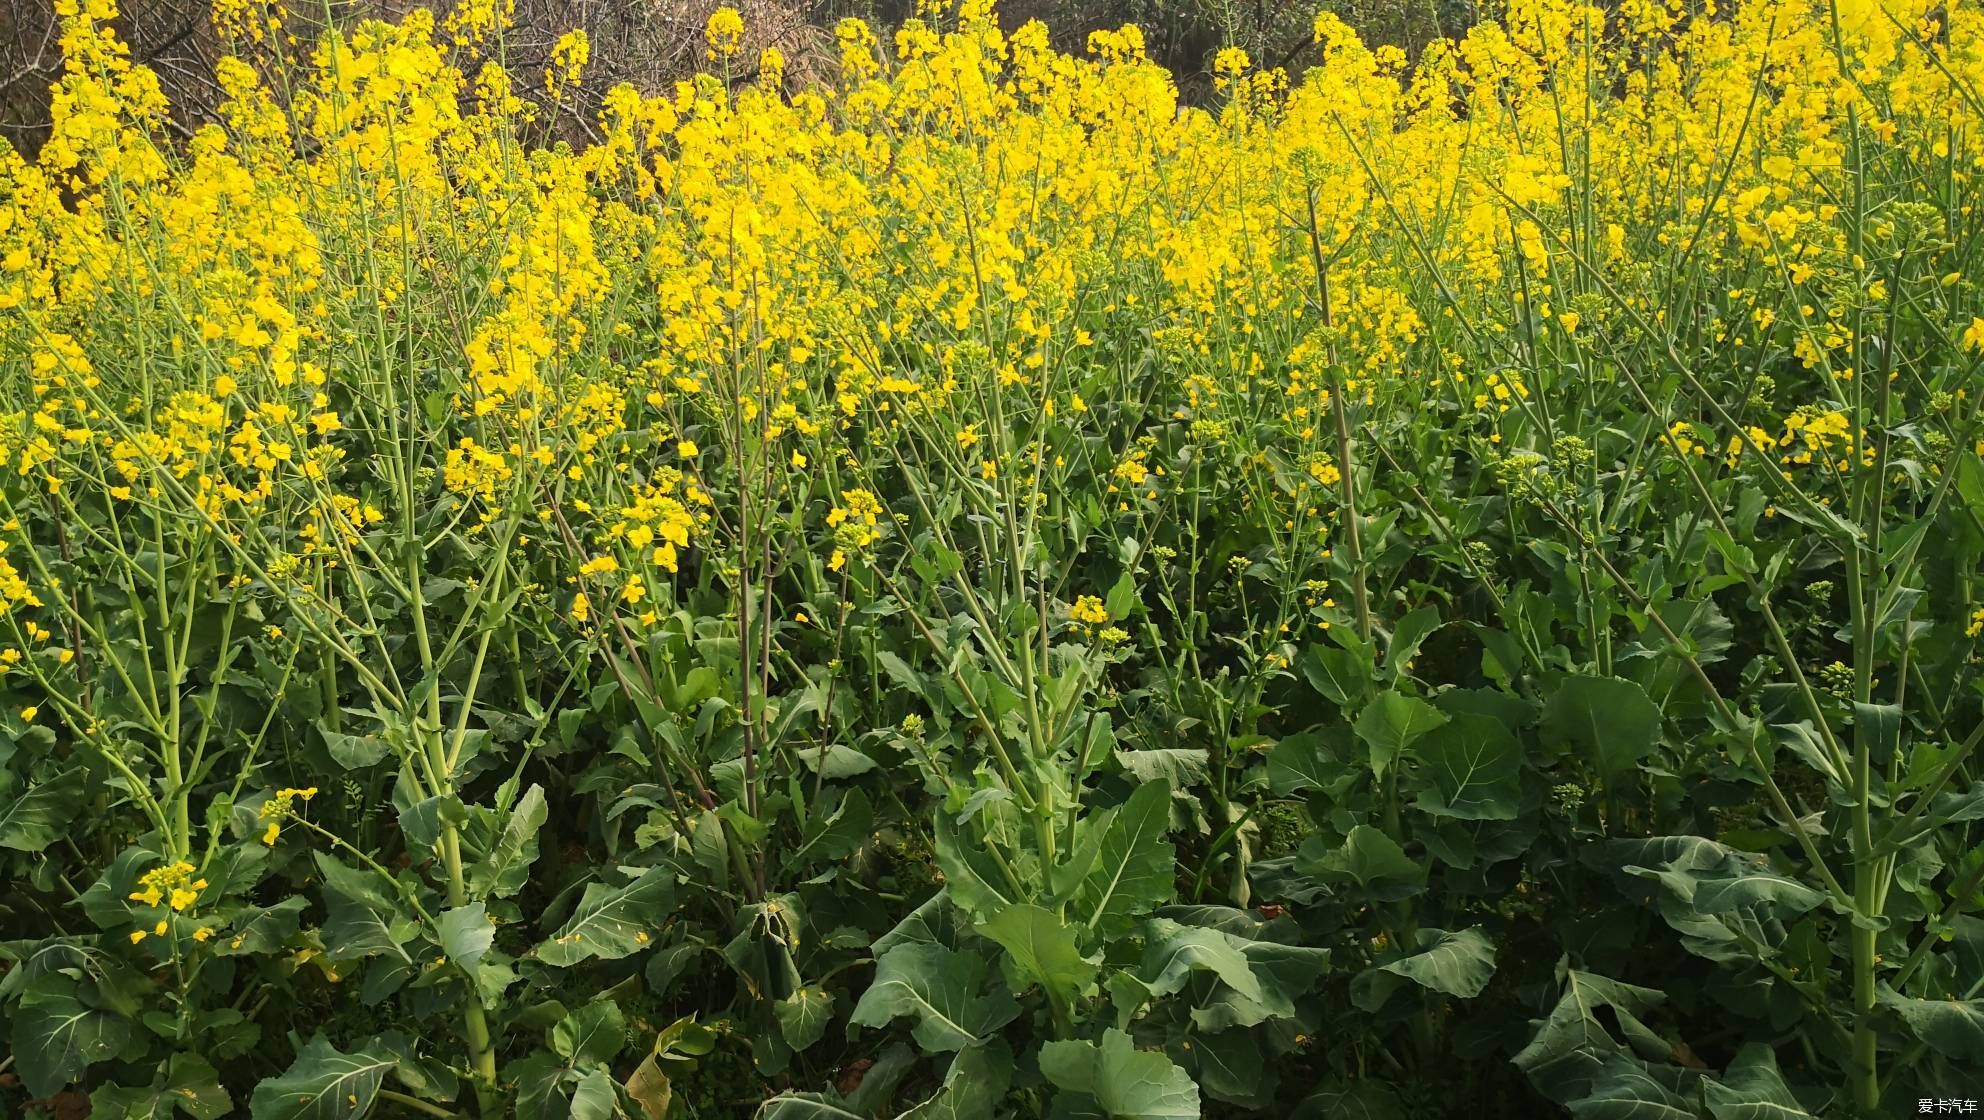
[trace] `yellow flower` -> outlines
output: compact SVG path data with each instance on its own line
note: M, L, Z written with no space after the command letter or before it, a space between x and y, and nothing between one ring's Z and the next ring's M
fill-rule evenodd
M22 720L28 722L32 722L38 713L38 706L29 706L22 709L19 714Z
M223 374L215 379L214 386L214 395L222 399L230 396L237 390L237 384L234 378Z
M1078 598L1070 610L1070 618L1075 622L1090 625L1096 625L1108 622L1110 617L1101 599L1092 595L1085 595Z
M1973 317L1969 325L1964 332L1962 338L1962 344L1964 348L1973 352L1984 352L1984 317Z
M745 27L741 14L734 8L725 6L716 9L707 20L705 30L709 58L730 57L737 53Z
M277 821L271 820L268 824L261 838L263 843L267 846L273 847L277 840L279 833L279 827Z
M677 453L681 458L688 459L696 458L700 453L698 445L693 441L685 439L678 442L676 446Z

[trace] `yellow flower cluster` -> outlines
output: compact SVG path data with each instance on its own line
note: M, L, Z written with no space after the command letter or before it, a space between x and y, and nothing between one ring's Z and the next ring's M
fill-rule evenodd
M307 802L318 793L317 786L305 788L282 788L261 805L258 817L267 822L261 838L263 844L272 847L280 835L280 820L294 814L294 802L299 799Z
M209 885L204 878L194 878L196 867L184 861L177 861L149 870L140 879L139 890L129 894L127 898L155 908L163 902L175 911L184 911L198 900L199 892Z

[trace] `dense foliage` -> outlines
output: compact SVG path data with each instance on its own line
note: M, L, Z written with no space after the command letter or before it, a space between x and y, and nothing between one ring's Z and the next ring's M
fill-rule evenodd
M1750 0L1742 6L1523 0L1413 65L1318 18L1323 61L1299 85L1223 50L1216 110L1184 109L1134 27L1094 33L1083 57L1054 52L1038 23L1004 35L981 0L907 22L889 44L846 22L837 83L788 90L776 55L744 59L734 11L709 21L707 74L663 97L612 89L594 145L552 144L500 65L506 17L487 0L292 44L273 5L225 0L214 16L245 58L220 67L225 122L172 140L154 76L127 59L109 0L66 0L54 133L33 161L0 150L0 869L1 1106L98 1115L898 1118L1507 1115L1741 1119L1873 1115L1984 1086L1984 698L1983 220L1984 12L1930 0ZM553 101L583 80L587 41L568 35L537 83Z

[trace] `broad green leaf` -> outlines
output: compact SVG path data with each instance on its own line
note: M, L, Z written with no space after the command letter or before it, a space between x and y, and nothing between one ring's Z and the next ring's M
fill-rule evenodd
M912 1035L920 1048L929 1052L953 1051L972 1045L1018 1015L1018 1006L1001 984L982 992L986 966L984 956L953 951L938 944L899 944L879 959L874 979L853 1010L851 1023L879 1028L898 1016L913 1018Z
M1702 1084L1705 1105L1713 1120L1815 1120L1786 1086L1779 1070L1774 1052L1769 1046L1759 1043L1750 1043L1743 1046L1721 1079L1705 1079Z
M1146 923L1145 948L1137 978L1155 995L1164 996L1183 990L1193 972L1211 972L1229 987L1247 998L1259 1001L1264 997L1262 986L1245 953L1245 942L1217 929L1184 925L1159 917Z
M1155 906L1171 899L1175 890L1176 854L1166 836L1169 819L1170 788L1163 781L1140 784L1115 816L1103 838L1097 860L1076 890L1070 914L1105 942L1130 933L1139 917Z
M1699 1120L1699 1113L1691 1097L1685 1096L1652 1074L1644 1064L1623 1056L1614 1056L1607 1061L1594 1079L1589 1094L1568 1104L1571 1113L1580 1120Z
M438 937L445 956L463 968L472 970L493 944L495 929L483 903L477 902L447 910L438 917Z
M1409 1114L1393 1089L1379 1082L1367 1078L1353 1081L1332 1083L1307 1097L1297 1108L1294 1120L1408 1120Z
M443 828L448 824L461 825L470 818L467 809L459 797L451 794L426 798L408 805L400 811L398 818L401 831L411 846L417 845L420 849L433 849L439 842Z
M857 849L868 840L874 821L873 808L866 794L860 788L851 788L826 817L814 816L805 823L802 844L787 857L793 866L841 859Z
M470 892L477 897L511 897L523 889L531 865L536 861L539 851L538 833L549 814L542 786L534 784L521 795L485 854L469 871Z
M1422 889L1426 878L1426 868L1406 855L1397 842L1379 829L1366 825L1358 825L1352 829L1339 849L1322 853L1317 869L1326 876L1349 879L1377 899L1391 900L1406 897Z
M946 892L940 892L920 905L888 932L875 940L870 951L878 959L899 944L931 943L956 948L958 935L957 909Z
M1112 586L1105 599L1105 609L1112 620L1121 620L1128 618L1138 602L1137 591L1132 570L1125 570Z
M754 1114L754 1120L873 1120L868 1115L852 1110L843 1102L825 1093L798 1092L780 1095L766 1100Z
M0 802L0 847L37 854L61 836L65 827L85 804L83 795L84 771L77 769L65 772L53 780L32 784L18 797Z
M1768 869L1761 860L1752 861L1742 856L1734 856L1713 872L1697 877L1693 900L1696 910L1706 914L1718 914L1739 908L1768 904L1782 908L1784 916L1809 910L1824 901L1825 895L1816 889Z
M1625 1053L1621 1043L1614 1039L1599 1013L1606 1008L1632 1041L1665 1051L1668 1045L1639 1019L1667 999L1663 993L1589 973L1566 969L1562 996L1529 1043L1512 1060L1547 1096L1564 1103L1589 1095L1590 1088L1608 1059Z
M415 935L411 926L401 927L396 910L378 910L371 904L340 893L326 885L327 918L320 932L330 960L347 960L376 956L390 956L405 962L411 959L402 946Z
M1975 1062L1984 1054L1984 999L1920 999L1904 997L1882 984L1878 997L1880 1004L1896 1012L1916 1037L1940 1054L1960 1061Z
M550 1040L553 1051L573 1065L588 1063L607 1063L617 1056L626 1043L625 1019L618 1005L610 1000L598 1000L587 1004L568 1015L552 1028Z
M1201 1116L1199 1092L1188 1073L1160 1052L1138 1050L1129 1035L1113 1028L1105 1031L1100 1044L1081 1041L1053 1041L1041 1046L1039 1063L1042 1074L1060 1090L1090 1097L1108 1120L1197 1120Z
M252 1120L348 1120L368 1113L388 1072L395 1067L396 1059L388 1052L371 1044L350 1055L341 1052L320 1036L307 1044L283 1075L260 1082L253 1091L250 1108Z
M772 1003L772 1009L785 1044L795 1051L803 1051L818 1041L824 1034L833 1014L836 998L823 988L809 987L801 985L788 998Z
M1170 1052L1180 1056L1192 1078L1206 1096L1250 1109L1261 1109L1272 1103L1278 1082L1276 1071L1268 1062L1274 1055L1254 1031L1228 1030L1207 1034L1195 1034Z
M293 896L267 907L249 906L236 913L230 921L230 928L212 942L212 951L222 956L272 953L281 947L297 932L307 901L301 897Z
M1300 732L1282 738L1270 751L1267 768L1268 781L1272 791L1281 796L1291 796L1311 790L1329 790L1349 774L1348 769L1332 755L1323 736L1312 732Z
M614 1080L607 1069L597 1068L585 1074L574 1086L569 1105L569 1120L614 1120L622 1116Z
M977 918L989 917L1015 902L1012 889L982 842L973 834L975 826L969 823L960 825L953 821L949 813L940 812L936 819L933 840L935 859L945 876L945 891L961 910Z
M836 743L826 748L823 764L821 747L801 748L794 752L810 773L819 773L824 766L824 779L839 780L857 776L875 769L877 764L872 758L847 745Z
M653 867L625 886L613 889L599 883L589 883L578 907L560 930L535 948L534 955L548 964L566 966L594 957L605 960L621 959L650 945L671 904L674 890L673 873L668 867Z
M1039 984L1058 1001L1066 1005L1076 999L1095 978L1097 963L1083 957L1076 944L1076 930L1050 911L1029 903L1016 903L976 927L980 933L1002 945L1022 977Z
M1175 789L1185 789L1205 780L1208 774L1209 754L1205 748L1155 748L1139 750L1117 750L1114 755L1119 764L1141 782L1163 781Z
M1455 932L1429 928L1418 931L1420 951L1370 969L1358 977L1352 988L1352 1000L1365 1011L1377 1011L1404 979L1430 990L1463 999L1475 998L1485 988L1495 969L1495 945L1477 927Z
M1400 619L1394 628L1385 651L1384 666L1386 673L1393 679L1404 678L1424 641L1442 625L1438 608L1429 606L1413 610Z
M49 1098L80 1078L91 1065L109 1059L123 1046L130 1033L131 1022L118 1014L83 1004L70 987L48 981L31 982L17 1004L10 1023L14 1058L23 1084L32 1097Z
M1423 760L1422 772L1432 787L1421 791L1417 802L1420 808L1436 816L1468 820L1515 820L1519 815L1521 746L1500 721L1473 714L1461 714L1422 737L1418 753Z
M1474 998L1485 988L1495 969L1495 945L1478 927L1454 932L1427 929L1422 931L1421 943L1429 945L1420 952L1380 966L1382 971L1408 978L1426 988L1461 998Z
M942 1085L935 1095L898 1116L895 1120L992 1120L1007 1091L1013 1072L1013 1057L1003 1042L995 1040L960 1051L947 1069Z
M1639 684L1621 678L1582 675L1565 677L1544 707L1542 726L1544 734L1570 746L1577 756L1593 767L1608 784L1633 771L1639 762L1652 753L1660 738L1662 714Z
M360 769L374 765L381 761L390 750L390 744L382 737L352 735L329 730L320 726L319 731L333 760L348 770Z
M1319 693L1341 707L1350 708L1365 693L1370 684L1370 669L1366 661L1348 650L1311 645L1301 658L1301 668L1304 676Z
M1395 691L1387 691L1380 694L1360 712L1355 724L1355 732L1369 749L1368 757L1374 778L1382 779L1385 771L1404 750L1421 737L1447 722L1447 716L1423 700Z
M197 1120L217 1120L234 1110L233 1100L220 1082L219 1075L211 1063L199 1055L182 1053L173 1055L167 1063L164 1097L179 1111Z

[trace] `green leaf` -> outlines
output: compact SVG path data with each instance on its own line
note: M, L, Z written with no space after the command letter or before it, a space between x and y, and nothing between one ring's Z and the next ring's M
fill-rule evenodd
M1144 955L1137 977L1156 997L1182 991L1193 972L1211 972L1231 989L1257 1002L1266 996L1245 952L1246 942L1217 929L1185 925L1159 917L1147 922Z
M1883 983L1878 996L1881 1005L1895 1011L1917 1038L1943 1056L1968 1062L1976 1061L1984 1052L1984 1000L1918 999L1901 996Z
M673 873L668 867L653 867L625 886L613 889L597 882L588 884L576 910L560 930L533 950L537 958L551 965L566 966L594 957L604 960L621 959L650 945L672 902L674 889Z
M33 784L18 797L0 803L0 847L31 853L39 853L62 835L64 829L86 802L82 794L85 775L81 768L65 772L53 780Z
M1169 820L1170 788L1163 781L1140 784L1115 816L1103 838L1097 860L1075 892L1071 913L1105 942L1130 933L1137 919L1156 905L1171 900L1175 889L1176 853L1165 836Z
M1125 570L1112 586L1105 599L1105 609L1112 620L1122 620L1128 617L1138 602L1137 591L1132 570Z
M1408 1113L1393 1089L1379 1082L1366 1079L1328 1084L1304 1100L1295 1113L1297 1120L1408 1120Z
M1606 1061L1585 1098L1568 1103L1571 1113L1580 1120L1698 1120L1699 1115L1693 1101L1651 1074L1643 1063L1620 1055Z
M1563 1103L1586 1096L1608 1058L1625 1052L1600 1017L1600 1008L1607 1009L1629 1038L1666 1050L1666 1043L1639 1019L1667 999L1663 993L1589 973L1566 969L1561 998L1528 1044L1512 1060L1547 1095Z
M1021 903L1009 907L975 928L1004 947L1021 976L1041 985L1055 1000L1064 1005L1072 1003L1094 980L1097 964L1083 957L1076 946L1076 930L1052 912L1030 903Z
M477 902L443 911L438 920L438 935L441 946L447 957L465 969L473 969L493 943L495 929L483 903Z
M1113 1028L1105 1031L1100 1045L1082 1041L1056 1041L1043 1044L1039 1057L1040 1072L1059 1089L1091 1098L1109 1120L1197 1120L1201 1116L1199 1092L1188 1073L1160 1052L1137 1050L1129 1035Z
M353 1055L342 1053L320 1036L308 1043L283 1075L260 1082L252 1094L250 1109L253 1120L348 1120L368 1113L388 1072L396 1066L396 1059L387 1051L371 1043Z
M231 920L229 933L214 939L212 952L224 956L272 953L281 948L298 931L301 916L307 905L306 900L293 895L267 907L249 906L236 913Z
M1306 679L1323 696L1342 707L1349 708L1361 697L1370 685L1370 669L1365 660L1347 650L1315 645L1309 647L1302 657L1301 668Z
M230 1113L234 1107L232 1099L221 1083L217 1072L210 1062L195 1054L182 1053L173 1055L168 1061L164 1096L181 1112L198 1120L215 1120Z
M604 1064L612 1061L626 1045L626 1030L624 1017L617 1004L609 1000L599 1000L587 1004L563 1018L552 1030L550 1040L553 1051L573 1065L588 1063Z
M329 730L320 725L318 729L334 761L347 770L362 769L376 764L382 760L390 750L390 744L382 737L352 735Z
M1819 890L1769 870L1760 860L1754 861L1736 854L1713 872L1696 877L1693 901L1696 910L1705 914L1718 914L1765 904L1783 908L1790 913L1801 913L1820 904L1826 896Z
M604 1069L594 1069L581 1078L574 1087L569 1106L569 1120L616 1120L621 1114L616 1086L609 1072Z
M1277 1085L1276 1070L1267 1063L1273 1054L1252 1031L1229 1030L1208 1034L1194 1034L1182 1049L1188 1071L1205 1096L1251 1109L1263 1109L1272 1103Z
M401 945L414 935L412 928L401 926L395 909L378 910L372 902L342 893L327 883L325 892L327 917L320 931L329 959L348 960L374 956L391 956L405 962L412 960Z
M838 1099L823 1093L788 1093L766 1100L753 1115L753 1120L872 1120L866 1114L851 1110Z
M1117 750L1114 755L1119 764L1141 782L1163 781L1175 789L1185 789L1208 778L1209 752L1203 748L1155 748L1140 750Z
M960 1050L947 1069L942 1085L934 1096L900 1115L896 1120L991 1120L1005 1095L1013 1074L1013 1056L1004 1044L996 1041Z
M1272 791L1281 796L1292 796L1310 790L1328 790L1349 774L1348 769L1331 754L1323 736L1312 732L1300 732L1282 738L1270 752L1267 767L1268 782Z
M794 752L810 773L818 773L824 768L823 778L830 780L840 780L860 775L875 769L877 764L872 758L847 745L836 743L825 748L825 762L821 761L822 749L818 747L801 748Z
M549 814L542 787L533 783L521 796L483 857L469 871L469 888L476 897L510 897L519 892L527 880L529 869L539 855L538 833Z
M1400 619L1394 628L1385 652L1385 670L1394 680L1407 675L1409 663L1415 659L1424 640L1438 630L1442 624L1439 609L1429 606L1414 610Z
M1791 1092L1781 1077L1773 1049L1761 1043L1744 1044L1720 1081L1706 1078L1702 1084L1705 1105L1713 1120L1815 1120Z
M11 1022L14 1057L24 1086L32 1097L49 1098L79 1078L91 1065L111 1058L124 1044L130 1032L130 1021L114 1013L85 1005L70 988L32 981L19 1000Z
M1383 1006L1401 980L1409 980L1429 990L1464 999L1475 998L1486 986L1495 970L1495 945L1477 927L1455 932L1429 928L1418 931L1419 952L1378 966L1359 976L1352 988L1353 1001L1363 1010L1375 1011Z
M1637 763L1652 753L1660 738L1662 714L1638 683L1618 678L1594 676L1567 676L1545 704L1542 722L1543 734L1567 744L1609 784L1636 769Z
M855 1007L849 1021L862 1026L879 1027L900 1016L915 1019L912 1036L926 1052L952 1051L973 1045L1018 1015L1018 1006L1001 984L988 993L981 992L986 966L982 956L954 951L936 944L899 944L879 959L874 979Z
M957 824L948 812L940 812L935 822L933 845L935 859L945 878L945 892L961 910L976 917L984 918L1000 911L1015 901L1000 869L989 853L987 846L971 834L975 826Z
M460 825L468 820L469 814L460 798L451 794L427 798L409 805L400 812L398 818L401 832L410 843L424 849L432 849L438 844L444 826L449 824Z
M1397 842L1379 829L1360 824L1351 830L1341 847L1323 855L1319 869L1324 875L1348 878L1375 897L1384 900L1394 900L1409 896L1422 888L1426 877L1426 868L1406 855Z
M1447 722L1447 716L1423 700L1394 691L1387 691L1380 694L1360 712L1355 724L1355 732L1369 749L1369 762L1375 779L1381 779L1392 761L1414 742Z
M796 1051L802 1051L814 1044L822 1037L832 1017L835 1004L834 995L822 988L808 988L802 985L795 990L791 996L772 1004L774 1016L779 1025L781 1035L787 1046Z
M1424 736L1418 753L1425 763L1423 771L1433 788L1422 790L1416 804L1433 815L1466 820L1515 820L1519 815L1519 774L1523 749L1501 721L1465 712Z

